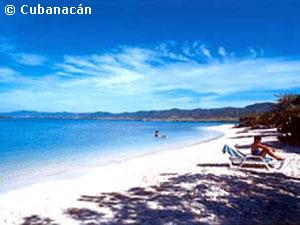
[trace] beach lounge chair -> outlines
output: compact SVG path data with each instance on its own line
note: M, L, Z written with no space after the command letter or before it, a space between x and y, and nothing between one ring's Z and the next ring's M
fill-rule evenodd
M230 166L234 166L242 168L264 168L268 170L275 169L279 169L283 166L283 161L279 162L279 161L272 158L266 157L257 156L250 154L245 154L235 148L233 148L227 145L224 145L223 150L222 150L224 154L228 153L230 161Z

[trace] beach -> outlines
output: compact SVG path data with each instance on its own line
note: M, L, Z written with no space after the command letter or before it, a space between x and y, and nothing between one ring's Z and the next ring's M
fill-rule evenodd
M234 128L230 125L221 125L207 128L224 133L220 137L202 142L123 160L117 160L107 165L88 168L84 175L79 177L49 180L4 193L0 195L0 224L22 224L26 225L43 224L53 225L58 224L68 225L75 224L300 224L300 148L280 144L277 140L275 129L261 130L250 130L243 128ZM245 153L250 151L248 147L254 136L259 134L263 136L263 141L279 149L288 158L280 171L268 171L264 169L243 170L229 167L228 155L222 153L222 147L226 144L233 146L238 144Z

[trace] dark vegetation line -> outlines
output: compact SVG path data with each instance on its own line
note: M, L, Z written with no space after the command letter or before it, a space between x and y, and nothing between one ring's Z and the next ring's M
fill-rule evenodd
M250 113L258 113L271 111L275 105L272 103L258 103L241 108L229 107L224 108L208 109L201 109L185 110L179 109L143 111L133 112L127 112L115 114L106 112L82 113L56 112L58 113L43 112L29 111L20 111L8 113L0 113L0 117L13 118L41 118L64 119L87 119L110 120L131 120L154 121L238 121L239 117L246 115Z
M143 111L134 112L114 113L105 112L83 113L57 112L54 113L50 112L24 111L19 111L7 113L0 113L0 118L21 118L58 119L68 119L91 120L111 120L162 121L211 121L234 122L239 121L239 126L246 126L254 128L262 128L267 127L278 128L279 134L279 139L283 142L300 145L300 94L287 94L278 97L277 103L259 103L247 106L243 108L231 107L208 109L199 109L185 110L179 109Z
M300 145L300 94L286 94L288 95L279 96L277 102L272 110L268 112L251 113L247 115L240 118L240 126L248 126L254 128L261 128L265 127L278 128L279 134L278 139L283 142L291 144Z

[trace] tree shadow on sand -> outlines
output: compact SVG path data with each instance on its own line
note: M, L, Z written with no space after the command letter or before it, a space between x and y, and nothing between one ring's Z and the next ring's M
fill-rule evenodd
M121 193L103 193L96 196L92 196L84 195L79 198L80 201L91 204L91 208L68 208L64 213L69 217L83 225L148 224L158 225L167 224L300 224L300 180L277 173L269 173L255 172L247 171L243 176L233 175L193 174L189 174L174 176L156 186L152 186L145 188L137 187Z
M33 216L25 217L23 223L20 225L59 225L52 220L53 219L47 218L43 218L37 215L31 215Z

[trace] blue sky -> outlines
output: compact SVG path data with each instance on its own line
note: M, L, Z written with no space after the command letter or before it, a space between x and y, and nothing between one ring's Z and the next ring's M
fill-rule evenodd
M0 17L0 112L25 109L44 111L75 111L79 112L98 111L106 111L117 112L156 109L181 108L205 108L229 106L242 106L256 102L275 101L274 95L290 92L300 93L300 28L299 1L263 0L225 1L169 0L159 1L155 0L65 1L48 0L40 1L26 1L28 5L40 4L45 5L89 5L93 7L93 16L26 16L22 15L6 16L2 10L6 4L12 3L17 6L26 2L8 0L0 3L1 10Z

